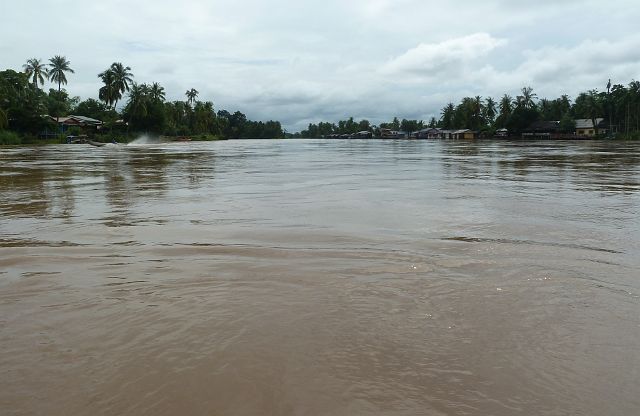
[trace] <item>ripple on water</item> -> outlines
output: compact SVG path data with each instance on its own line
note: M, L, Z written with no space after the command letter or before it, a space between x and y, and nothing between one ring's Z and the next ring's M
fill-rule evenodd
M81 145L1 150L0 189L4 202L0 224L0 407L17 414L352 414L506 415L537 414L632 415L640 408L637 392L640 289L637 278L640 231L637 198L640 160L635 143L552 142L313 141L230 141L225 143L130 146L89 152Z

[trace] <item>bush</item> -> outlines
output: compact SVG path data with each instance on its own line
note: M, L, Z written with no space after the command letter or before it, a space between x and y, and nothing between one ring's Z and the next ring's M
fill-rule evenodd
M68 129L66 133L67 135L76 136L82 135L83 133L80 127L76 126L73 126Z
M627 134L622 133L617 135L616 138L624 140L640 140L640 131L634 131L636 132L631 132Z
M22 141L20 137L14 132L6 130L0 130L0 145L17 145L22 144Z

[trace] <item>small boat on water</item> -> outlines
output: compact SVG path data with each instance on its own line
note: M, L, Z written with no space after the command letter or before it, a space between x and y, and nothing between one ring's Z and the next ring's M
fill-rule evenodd
M85 142L90 145L97 147L102 147L106 145L108 143L97 142L90 140L87 139Z
M70 144L88 144L92 146L98 147L102 147L106 145L108 143L98 142L89 139L88 136L84 135L79 135L75 136L73 135L69 135L71 136L67 136L67 143Z

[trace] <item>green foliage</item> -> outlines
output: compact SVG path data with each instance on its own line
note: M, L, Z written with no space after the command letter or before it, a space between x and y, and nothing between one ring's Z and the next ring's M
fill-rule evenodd
M454 126L454 122L455 108L453 103L448 103L443 109L441 113L441 118L440 127L444 129L452 129Z
M23 140L38 140L37 136L44 131L58 131L55 122L44 116L49 115L54 118L71 114L89 117L103 121L105 126L96 132L96 140L108 139L111 135L119 141L129 135L128 131L187 136L198 135L205 140L225 138L279 138L285 136L281 124L276 121L252 121L247 119L246 115L238 111L232 114L224 110L216 113L212 102L197 101L198 91L193 88L187 91L188 102L180 101L165 103L165 89L157 83L147 84L134 84L131 68L116 61L98 76L104 82L97 94L101 101L91 98L80 102L79 98L72 98L60 87L67 82L66 74L75 72L70 68L70 62L63 56L57 55L49 60L50 72L40 59L30 59L24 66L25 72L21 73L12 70L0 71L0 128L10 129L19 133ZM46 76L59 85L57 89L50 89L48 95L38 88L44 81ZM117 105L127 91L127 103L121 114L115 110ZM366 128L369 122L363 120L359 127ZM78 133L71 129L70 134Z
M53 117L58 117L65 116L69 114L71 109L76 103L77 99L70 99L66 91L60 90L50 89L49 93L46 97L47 114Z
M73 126L69 128L66 133L67 136L77 136L82 134L83 133L81 128L77 126Z
M23 66L24 71L27 75L27 77L32 79L33 87L38 90L38 81L42 86L44 83L44 79L49 77L47 69L45 65L41 60L36 58L33 58L28 60Z
M8 116L7 111L1 108L0 109L0 130L8 128Z
M539 120L539 113L535 107L529 107L522 105L515 108L515 109L508 119L506 124L506 128L511 132L521 132L531 125L534 122Z
M484 105L480 96L473 98L469 97L465 97L459 105L453 111L451 128L461 129L466 128L475 130L479 130L484 124L484 120L483 116L484 110ZM450 111L450 108L446 107L444 108Z
M400 130L409 133L417 131L422 129L424 126L423 122L418 120L412 120L402 119L401 123L400 124Z
M5 130L0 130L0 145L17 145L22 144L22 141L18 134L14 132Z
M5 115L10 129L20 132L38 133L48 122L41 116L47 113L46 102L46 96L40 89L32 88L29 84L27 74L17 72L9 69L0 72L0 107Z
M133 82L133 74L130 72L131 68L115 61L109 68L98 75L104 84L104 86L99 89L99 97L107 106L111 106L115 109L119 100L122 98L122 94L130 90L130 86Z
M191 90L186 91L185 95L186 95L188 100L186 101L190 104L188 105L193 105L197 96L198 96L199 92L193 88L189 89Z
M575 132L576 127L576 123L574 119L572 118L568 112L563 115L560 121L560 130L564 133L570 133Z
M50 80L58 84L58 91L61 91L61 84L67 85L67 80L65 72L74 73L74 70L70 68L70 62L63 56L57 55L50 59L49 68L49 72L48 72Z
M109 109L106 104L92 98L80 102L71 110L72 114L77 115L84 116L100 120L104 122L112 122L118 119L119 115L114 111Z

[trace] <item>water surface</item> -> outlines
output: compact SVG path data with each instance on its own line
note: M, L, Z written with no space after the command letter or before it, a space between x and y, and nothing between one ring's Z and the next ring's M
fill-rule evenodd
M83 145L0 149L0 415L177 415L361 415L640 415L640 147L639 143L566 142L296 141L237 141L95 148Z

